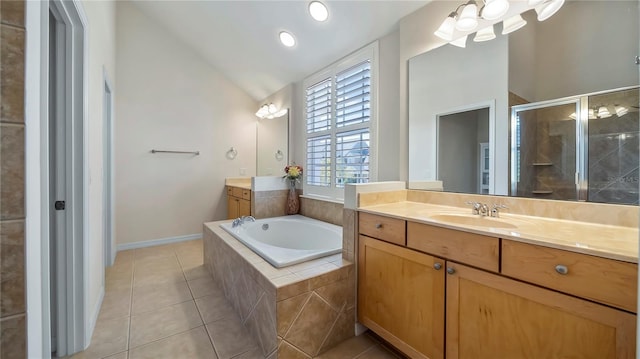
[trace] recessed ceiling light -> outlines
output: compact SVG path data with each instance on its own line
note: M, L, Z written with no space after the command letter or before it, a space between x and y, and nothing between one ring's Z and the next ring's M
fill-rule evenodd
M309 12L313 19L320 22L326 21L328 18L328 10L327 8L322 2L318 1L313 1L309 3Z
M296 43L295 39L291 33L284 31L279 32L279 37L282 44L287 47L293 47Z

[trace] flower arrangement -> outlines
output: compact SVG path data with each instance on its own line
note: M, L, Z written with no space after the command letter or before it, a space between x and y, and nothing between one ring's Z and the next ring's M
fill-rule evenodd
M292 181L299 182L300 178L301 178L303 173L303 169L301 166L297 165L289 165L284 168L284 170L286 174L282 177L285 179Z

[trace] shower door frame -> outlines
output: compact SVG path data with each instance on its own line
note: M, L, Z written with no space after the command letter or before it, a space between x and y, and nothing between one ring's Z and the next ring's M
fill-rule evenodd
M574 103L576 104L576 171L575 175L576 195L576 201L588 201L588 158L589 134L588 130L589 122L589 97L598 95L635 89L640 88L638 85L634 85L573 96L543 101L520 105L512 106L510 120L510 171L511 175L510 192L510 196L515 196L518 187L517 176L516 158L517 154L516 143L516 114L521 111L545 108Z

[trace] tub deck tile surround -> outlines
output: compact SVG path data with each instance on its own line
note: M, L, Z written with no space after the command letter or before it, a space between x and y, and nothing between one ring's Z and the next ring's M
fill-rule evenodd
M217 282L221 283L226 297L239 315L243 324L257 340L264 356L276 355L280 358L312 358L354 335L355 315L355 276L353 263L343 258L342 253L282 268L275 268L244 246L220 227L220 221L204 224L204 249L205 265Z
M427 224L527 243L539 245L633 263L638 263L638 225L639 209L635 206L548 200L542 201L533 199L495 196L488 196L408 190L404 201L398 193L363 193L359 195L359 211L399 218ZM463 203L467 201L474 201L505 204L508 208L501 213L502 218L517 225L517 229L509 229L482 227L450 223L432 219L430 215L439 213L460 214L469 214L470 208ZM401 199L395 202L389 201L378 205L375 200L386 196Z

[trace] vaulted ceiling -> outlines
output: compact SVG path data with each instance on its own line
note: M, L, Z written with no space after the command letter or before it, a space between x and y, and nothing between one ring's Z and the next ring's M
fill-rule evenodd
M134 2L142 11L166 26L169 30L199 53L212 65L258 101L263 99L290 83L300 80L357 49L393 31L401 18L425 5L428 0L400 1L323 1L329 9L329 19L322 23L312 19L307 10L309 0L275 1L264 0L244 1L165 1L149 0ZM283 29L295 35L298 44L292 48L286 48L279 42L278 35Z

